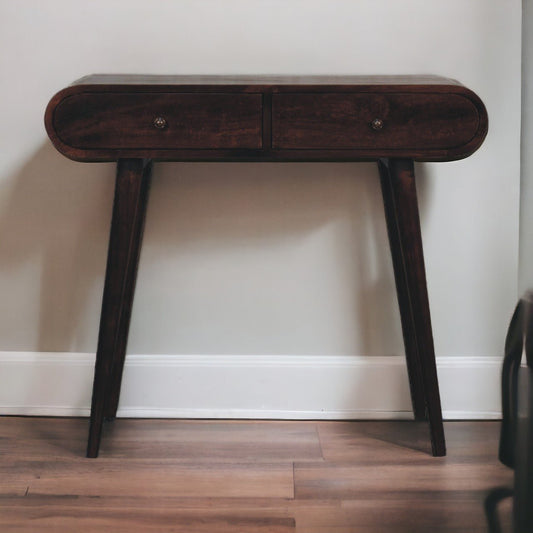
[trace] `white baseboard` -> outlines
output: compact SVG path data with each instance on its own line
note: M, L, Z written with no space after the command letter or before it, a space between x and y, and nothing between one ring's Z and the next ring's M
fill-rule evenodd
M404 357L324 356L131 355L127 357L118 417L297 419L395 419L412 418L407 375ZM20 352L0 352L0 415L85 416L89 414L95 354ZM501 359L492 357L441 357L437 361L444 418L449 419L492 419L500 417L500 381Z

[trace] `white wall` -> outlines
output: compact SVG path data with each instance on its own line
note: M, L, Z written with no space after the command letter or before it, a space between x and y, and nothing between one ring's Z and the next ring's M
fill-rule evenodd
M533 140L533 39L531 33L533 29L533 5L531 0L523 0L522 59L522 127L521 150L521 194L520 239L520 266L519 286L522 293L533 288L533 211L531 207L533 203L533 159L531 147Z
M234 73L399 74L435 73L457 79L478 93L489 109L489 134L482 148L466 161L417 165L422 224L437 357L500 357L508 321L517 296L519 180L521 2L517 0L402 0L184 0L180 1L100 0L79 3L66 0L0 0L0 71L3 76L0 133L0 352L90 353L95 351L112 197L113 165L69 162L50 146L43 127L44 108L52 94L82 75L99 72L230 74ZM404 354L376 168L371 164L161 164L155 169L128 353L145 354L316 356L396 356Z

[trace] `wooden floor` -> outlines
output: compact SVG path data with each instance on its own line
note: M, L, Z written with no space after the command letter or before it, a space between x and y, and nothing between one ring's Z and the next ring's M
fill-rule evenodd
M106 426L100 458L84 458L88 424L86 419L65 419L0 417L0 531L65 533L103 531L113 533L159 532L216 533L266 532L271 533L353 533L487 532L482 502L492 487L512 484L512 472L497 463L499 422L454 422L445 424L449 455L443 459L430 456L426 424L411 422L293 422L134 420L119 419ZM505 521L509 523L510 503L504 503L500 511Z

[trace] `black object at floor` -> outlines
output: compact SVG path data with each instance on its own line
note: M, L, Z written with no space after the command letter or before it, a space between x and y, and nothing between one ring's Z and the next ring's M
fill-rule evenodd
M499 502L509 496L513 496L513 533L533 533L533 292L529 291L521 299L515 309L507 334L505 346L505 354L502 371L502 424L500 436L499 458L502 463L515 471L514 490L503 488L493 489L485 501L485 509L489 526L489 533L500 533L501 529L497 518L496 507Z

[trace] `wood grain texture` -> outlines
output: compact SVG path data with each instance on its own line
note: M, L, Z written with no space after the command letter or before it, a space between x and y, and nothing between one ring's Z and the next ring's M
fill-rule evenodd
M217 463L205 463L201 469L195 464L187 464L170 460L129 460L121 465L115 460L88 461L80 460L74 462L70 461L58 461L37 465L37 475L32 474L35 468L30 462L26 467L28 476L29 494L65 495L65 485L76 495L92 497L107 497L119 494L132 497L205 497L209 498L218 497L236 498L240 497L293 498L292 463L233 463L229 465Z
M475 93L453 80L435 76L191 76L97 75L84 78L59 92L50 101L45 116L46 129L56 148L66 156L79 161L115 161L121 158L143 158L172 161L347 161L374 160L380 157L405 157L427 161L445 161L467 157L480 146L487 132L488 124L486 109ZM169 128L160 130L151 125L157 115L165 116ZM377 116L386 122L381 132L374 132L369 124Z
M323 456L326 462L349 462L364 457L370 447L373 451L371 461L386 462L391 460L407 462L426 461L429 444L427 440L427 426L425 422L388 421L384 423L369 421L359 421L355 423L342 421L335 422L316 422ZM451 457L449 461L493 463L494 459L495 436L499 431L500 422L445 422Z
M423 425L415 422L250 422L151 420L118 420L103 445L101 458L97 461L79 459L74 449L84 444L78 439L79 427L88 423L81 419L0 418L0 480L0 531L42 531L55 533L105 531L139 533L148 531L205 533L210 532L331 533L430 532L487 532L482 502L492 487L512 484L512 473L497 461L499 422L461 422L445 424L451 448L447 458L432 458L418 448L423 439ZM170 449L163 459L153 453L154 441L169 445L174 437L181 437L184 446ZM510 515L509 501L503 503L500 514L508 524ZM127 442L128 456L114 455ZM128 457L134 447L134 457Z
M286 149L345 149L375 151L450 149L467 144L477 133L479 126L479 113L472 101L463 96L451 94L413 93L389 93L385 94L347 93L313 94L297 93L274 95L272 108L273 148ZM370 124L377 118L383 121L381 129L375 131Z
M291 422L273 422L269 424L250 421L228 421L223 423L214 421L177 421L162 430L160 420L126 420L118 419L115 423L105 427L101 457L117 457L140 458L145 457L149 446L152 458L171 458L183 462L272 462L291 462L297 459L308 461L322 461L322 453L317 433L316 423L312 422L295 425Z
M157 93L153 94L125 92L121 93L82 93L62 100L55 110L54 125L64 143L75 148L84 149L184 149L190 148L205 149L231 149L240 148L257 149L262 147L262 107L261 94L221 94ZM155 117L163 117L167 125L161 129L154 127Z
M243 533L255 532L260 533L295 533L295 520L279 502L279 507L269 507L267 501L261 506L261 500L220 499L134 498L123 497L93 498L86 497L64 498L52 496L27 496L23 498L0 498L0 525L3 531L33 531L57 533L108 531L120 533L153 532L192 533L234 532Z
M319 505L314 500L309 506L299 505L295 515L297 530L307 533L426 533L432 532L443 533L487 533L487 527L484 523L483 509L475 502L469 499L464 500L464 494L458 493L449 498L424 500L423 495L415 501L416 494L410 493L408 498L392 498L375 495L366 499L341 502L335 507L330 501ZM510 533L509 502L505 502L500 513L504 515L507 528L503 530Z

